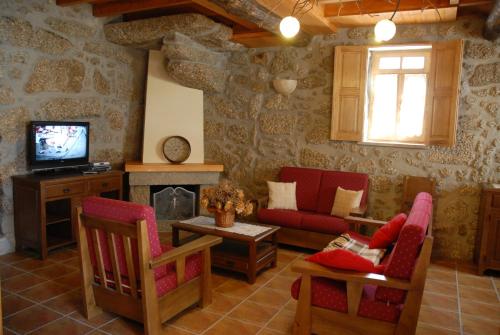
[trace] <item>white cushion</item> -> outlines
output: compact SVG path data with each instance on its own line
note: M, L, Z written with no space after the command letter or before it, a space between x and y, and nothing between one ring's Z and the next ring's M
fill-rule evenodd
M348 216L353 208L359 207L363 193L363 190L358 191L346 190L341 187L338 187L336 193L333 205L331 212L331 215L342 217Z
M269 196L268 209L282 209L297 210L296 193L296 182L289 183L275 182L267 181L268 186L269 190Z

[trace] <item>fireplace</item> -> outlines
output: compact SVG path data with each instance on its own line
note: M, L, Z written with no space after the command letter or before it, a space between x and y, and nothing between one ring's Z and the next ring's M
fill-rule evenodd
M154 206L159 231L171 231L170 226L171 222L189 218L195 216L200 215L199 200L201 191L205 188L211 187L219 182L220 175L223 171L223 166L218 164L181 164L177 165L134 162L126 162L125 171L129 172L130 200L134 202Z

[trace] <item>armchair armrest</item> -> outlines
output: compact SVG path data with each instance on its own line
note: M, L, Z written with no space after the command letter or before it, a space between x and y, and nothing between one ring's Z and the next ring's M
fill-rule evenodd
M343 219L348 223L351 224L355 227L358 227L362 225L378 228L383 225L386 224L386 221L364 218L353 216L348 216Z
M305 275L330 278L336 280L361 284L362 285L369 284L406 290L409 290L413 287L409 281L386 277L387 276L371 273L363 273L339 270L331 269L318 264L302 260L298 260L292 264L291 270Z
M367 210L367 206L365 205L363 206L357 207L352 209L350 212L350 216L357 217L364 217L366 214Z
M222 237L207 235L200 238L176 248L161 255L153 259L150 263L150 268L154 269L158 267L172 262L205 249L209 248L222 242Z

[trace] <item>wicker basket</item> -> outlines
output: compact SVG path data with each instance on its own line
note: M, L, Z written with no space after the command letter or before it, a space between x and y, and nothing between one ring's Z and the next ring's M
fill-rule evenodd
M216 226L224 228L232 227L234 224L235 216L235 212L233 211L228 211L213 209L208 209L208 211L214 213L215 215L215 222Z

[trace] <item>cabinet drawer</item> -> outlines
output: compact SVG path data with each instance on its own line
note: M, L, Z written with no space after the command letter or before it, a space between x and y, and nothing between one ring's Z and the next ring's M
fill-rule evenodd
M120 179L118 178L103 178L101 179L97 179L90 182L90 192L93 193L99 193L103 192L116 190L120 189Z
M76 182L78 183L69 183L57 185L53 185L47 186L45 189L47 198L48 197L58 197L72 195L80 193L84 193L85 189L85 183L81 182Z

